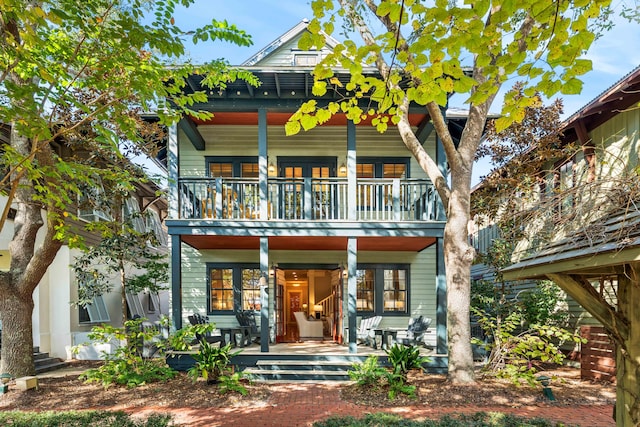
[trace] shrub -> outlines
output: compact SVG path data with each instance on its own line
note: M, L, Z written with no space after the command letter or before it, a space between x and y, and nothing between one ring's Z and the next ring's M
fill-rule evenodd
M394 344L389 350L385 350L392 368L393 373L401 376L406 381L408 372L413 369L423 369L423 364L430 362L431 358L420 355L420 348L417 346L406 346L402 344Z
M387 370L383 367L379 365L378 356L370 354L364 362L352 364L351 368L348 372L350 379L355 381L358 386L378 386L384 377L386 379Z
M102 366L94 369L89 369L79 377L89 383L95 382L107 387L113 384L124 385L128 387L134 387L151 382L165 381L173 377L178 373L157 360L142 359L139 344L144 340L150 340L154 333L143 331L141 327L142 319L126 321L124 328L118 328L108 325L95 326L89 335L91 339L105 344L114 341L121 343L116 349L114 354L104 354L105 360Z
M389 427L499 427L567 427L561 423L556 423L540 418L536 418L528 419L508 414L496 412L478 412L478 413L467 415L446 415L438 420L426 420L420 421L405 419L397 415L382 413L367 414L361 418L357 418L350 416L334 416L322 421L314 422L313 427L378 427L382 426Z
M201 339L199 350L197 354L193 355L196 364L187 372L194 382L201 377L208 381L217 382L221 376L230 376L233 372L233 367L229 365L231 358L241 352L231 353L231 344L217 347Z
M0 412L0 425L9 425L13 427L42 427L46 426L87 427L161 427L174 426L171 415L163 414L151 414L145 419L132 419L127 413L120 411L59 411L33 412L11 411L9 412Z

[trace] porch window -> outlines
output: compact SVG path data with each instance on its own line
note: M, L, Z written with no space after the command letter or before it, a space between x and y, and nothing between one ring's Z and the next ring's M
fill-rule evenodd
M242 310L261 310L260 289L260 269L254 268L242 269Z
M374 311L374 288L375 270L371 269L364 270L357 270L356 278L357 286L356 307L357 311Z
M218 157L208 156L206 159L208 176L215 178L231 178L235 177L240 178L257 178L259 169L257 157L248 156L226 157Z
M385 269L383 273L384 281L383 304L383 308L385 312L406 312L407 308L407 271L400 269Z
M260 282L261 272L258 264L208 264L209 278L209 293L208 313L213 314L216 312L233 312L243 310L261 310L260 289Z
M233 286L233 269L229 268L212 268L210 271L210 311L231 311L234 309Z
M375 264L370 265L358 265L356 283L356 307L358 312L369 312L376 315L382 315L405 314L409 311L410 300L409 299L409 265Z

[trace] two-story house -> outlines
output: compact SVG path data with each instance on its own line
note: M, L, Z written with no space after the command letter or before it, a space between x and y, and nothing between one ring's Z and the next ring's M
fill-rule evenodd
M298 340L294 311L324 318L325 342L348 343L351 353L356 351L356 326L359 318L382 315L381 327L406 327L411 316L422 315L432 319L430 340L440 353L446 353L444 262L442 248L444 217L434 188L393 127L381 135L368 123L356 124L339 115L316 129L293 136L285 136L285 123L304 101L315 98L311 93L313 67L337 42L330 38L323 50L301 51L297 43L309 23L304 20L240 65L258 77L262 85L254 88L239 80L222 90L208 90L208 102L193 107L215 113L213 119L205 121L185 117L169 133L167 152L170 187L168 227L171 248L172 316L177 328L194 312L209 316L218 327L237 326L235 312L253 309L261 326L261 351L268 352L270 344ZM424 108L415 107L410 118L427 150L444 166L444 158ZM189 77L187 90L205 90L201 85L202 75ZM347 70L338 70L336 86L347 81ZM338 94L316 98L320 104Z

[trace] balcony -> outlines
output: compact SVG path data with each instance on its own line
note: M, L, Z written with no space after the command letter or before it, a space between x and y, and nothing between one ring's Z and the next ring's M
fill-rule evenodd
M258 178L179 178L179 219L252 221L277 220L338 221L436 221L438 199L434 187L427 179L358 179L356 186L355 197L349 198L347 178L269 178L267 184L267 218L262 217L260 206L261 202ZM355 217L349 217L350 210L355 213Z

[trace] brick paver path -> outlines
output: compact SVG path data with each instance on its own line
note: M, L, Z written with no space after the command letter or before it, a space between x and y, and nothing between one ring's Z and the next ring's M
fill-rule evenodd
M292 384L280 385L265 405L254 407L195 409L186 408L170 410L176 422L183 425L198 427L305 427L310 426L316 421L325 419L332 415L344 415L361 416L367 413L378 412L394 413L407 418L438 418L445 413L474 413L480 411L495 411L506 412L521 416L534 417L542 417L555 421L583 427L610 427L616 425L611 416L613 409L611 405L568 406L548 405L517 407L511 408L502 406L488 407L469 406L443 407L413 406L409 407L377 408L356 405L340 399L339 386L328 384ZM143 412L135 411L141 415L150 411L167 412L167 408L146 408Z

